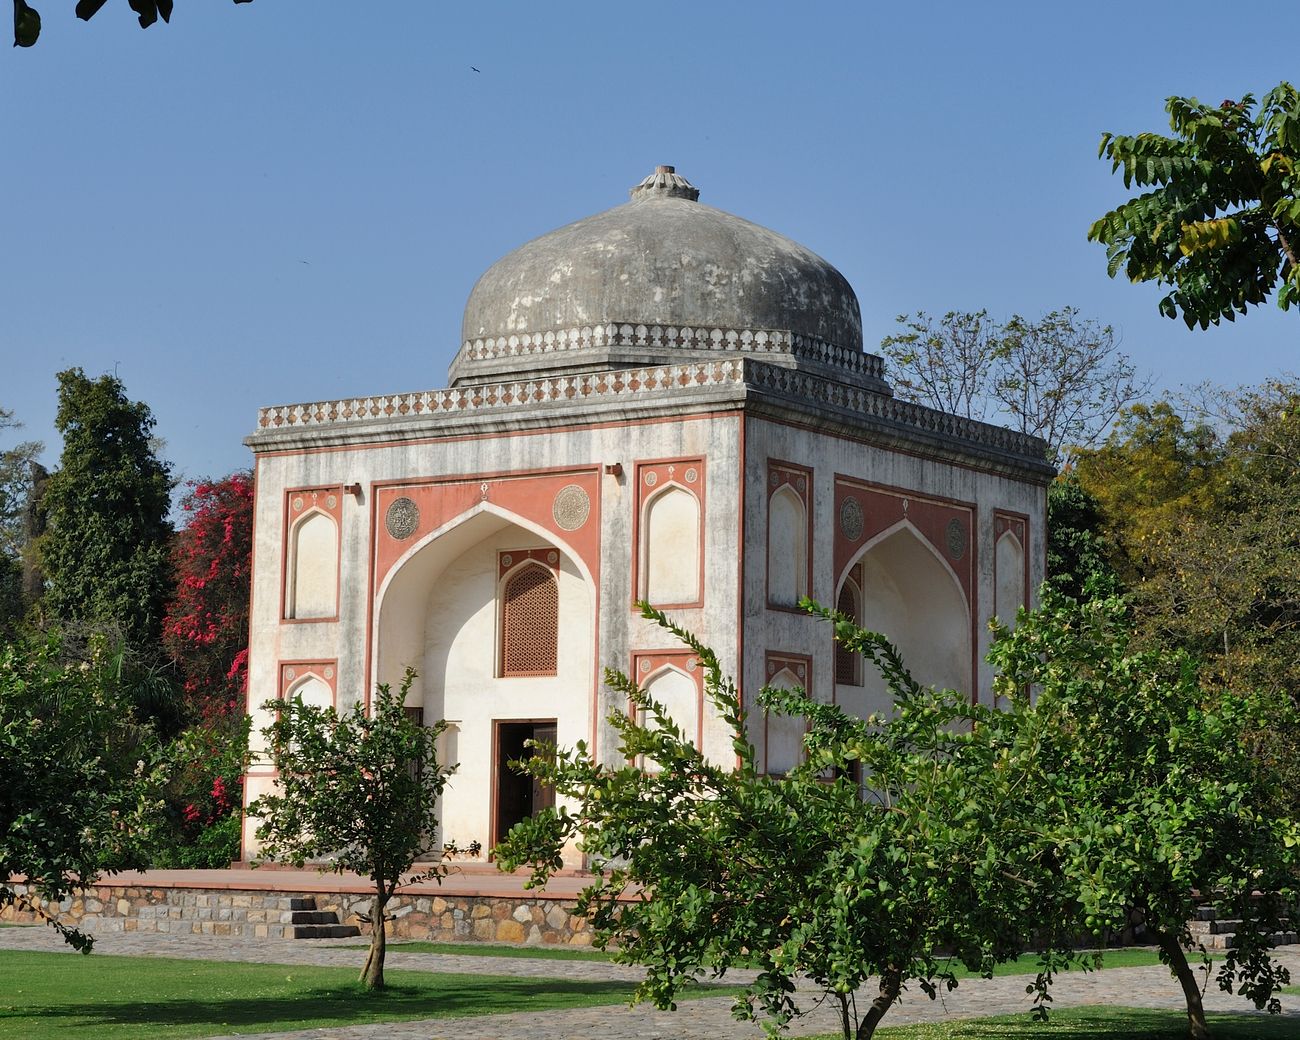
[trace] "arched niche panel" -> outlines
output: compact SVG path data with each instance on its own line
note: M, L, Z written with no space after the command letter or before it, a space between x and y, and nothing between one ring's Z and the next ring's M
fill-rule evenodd
M998 537L995 549L995 580L994 613L1002 623L1011 629L1015 628L1017 611L1026 604L1026 558L1024 546L1012 531L1007 530Z
M860 568L855 566L848 577L844 580L837 598L836 611L860 625L862 605L862 591L859 583ZM850 650L837 640L835 644L835 685L861 686L862 662L861 655Z
M500 622L499 671L501 676L552 676L557 674L558 660L559 591L555 573L551 568L530 560L508 572L501 582L500 595Z
M806 595L808 590L808 528L806 505L791 485L783 484L769 497L768 516L767 562L767 596L769 605L796 608L800 598Z
M285 604L285 618L295 620L305 620L331 618L337 615L339 542L338 525L332 516L322 510L311 510L294 522L290 533Z
M700 503L696 495L682 486L673 484L650 496L645 503L641 528L642 552L641 595L655 606L681 606L698 604L702 599L702 536Z
M896 645L913 677L924 684L970 693L973 679L972 639L970 613L961 587L951 568L938 557L932 546L904 522L879 537L859 558L862 599L859 625L866 629L883 633ZM886 709L891 701L884 683L875 667L863 668L862 686L866 692L865 703L858 707L863 713Z
M698 738L700 722L700 689L696 679L675 667L666 667L653 674L649 680L642 685L642 689L665 709L667 715L682 732L689 742L698 746Z
M764 771L771 775L784 775L799 764L803 757L803 740L807 730L807 720L802 716L765 712L764 721ZM809 684L807 659L769 656L767 686L786 690L807 689Z

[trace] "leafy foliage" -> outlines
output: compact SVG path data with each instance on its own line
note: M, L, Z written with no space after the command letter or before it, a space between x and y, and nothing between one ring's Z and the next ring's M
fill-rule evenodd
M1107 558L1107 549L1102 535L1104 520L1099 500L1082 486L1075 472L1069 471L1058 477L1047 489L1047 582L1059 591L1076 598L1090 598L1094 594L1103 595L1119 591L1117 576Z
M398 692L380 684L369 714L361 701L346 713L306 704L300 698L266 703L277 716L264 732L278 776L278 791L258 798L246 811L261 820L256 831L263 856L302 866L308 861L323 861L335 872L351 871L369 877L375 886L370 919L372 942L361 980L372 989L384 988L385 906L416 860L436 852L432 844L437 826L436 803L452 770L437 761L437 741L446 723L424 728L408 718L403 706L415 673L409 669ZM442 863L407 881L442 878L447 869Z
M45 606L61 623L113 624L133 648L157 648L170 580L169 542L172 529L167 519L172 482L168 465L157 458L150 440L155 421L147 405L127 399L122 382L108 374L92 380L76 368L59 373L59 405L55 423L64 440L59 470L49 479L42 502L48 526L38 550L49 583Z
M898 394L943 411L976 419L992 418L1047 441L1047 458L1054 462L1074 446L1093 444L1122 408L1143 396L1150 382L1139 378L1129 358L1119 351L1113 328L1081 317L1076 309L1067 307L1030 320L1014 314L1006 323L990 319L986 311L947 313L939 320L923 312L897 319L903 330L882 340L881 351L890 363L889 378Z
M218 481L194 482L180 505L187 515L185 524L172 541L171 556L176 585L163 622L163 642L179 674L187 702L196 716L215 722L242 714L246 683L252 539L253 483L250 472L238 472Z
M1122 170L1125 187L1151 188L1096 220L1087 237L1106 246L1111 277L1123 269L1132 282L1149 281L1174 287L1159 302L1160 313L1172 318L1180 315L1189 328L1216 324L1267 300L1276 291L1278 305L1285 310L1300 299L1300 93L1284 81L1258 101L1251 95L1213 107L1192 98L1170 97L1166 102L1173 137L1150 133L1130 135L1102 134L1100 155L1112 161L1112 171Z
M100 640L83 661L69 660L58 639L17 641L0 647L0 905L16 904L35 910L73 946L88 953L94 939L51 918L39 901L56 902L104 873L144 868L146 850L159 823L161 777L155 768L156 745L149 730L137 724L119 686L120 662ZM28 893L17 892L9 878L25 874Z
M25 441L0 451L0 636L13 631L24 615L36 590L29 588L28 574L32 565L33 548L29 542L34 526L33 508L38 484L45 471L38 461L44 445L35 441ZM0 431L21 427L11 411L0 408Z
M40 37L41 19L38 11L28 5L25 0L14 0L14 47L32 47ZM160 18L165 22L169 22L174 6L173 0L127 0L128 6L137 16L141 28L148 28ZM90 20L106 4L108 0L78 0L75 7L75 14L79 19ZM251 0L232 0L236 4L253 2Z
M800 691L763 691L767 710L805 715L810 724L804 761L782 778L759 774L735 691L711 651L650 607L643 613L674 633L696 653L705 670L707 699L731 729L736 762L708 762L659 705L626 676L607 672L606 683L629 698L635 710L612 714L626 764L596 764L583 742L571 750L544 749L523 767L573 802L518 824L495 853L504 869L531 862L537 884L560 867L563 845L576 840L597 866L597 879L580 894L576 911L592 922L599 946L617 943L616 959L647 968L637 997L669 1008L689 981L740 966L760 969L734 1007L739 1018L763 1016L775 1030L801 1012L795 1000L796 978L809 978L840 1008L844 1037L867 1038L910 982L931 997L956 985L956 964L981 973L1027 948L1034 932L1046 951L1035 990L1043 1001L1053 970L1064 962L1056 938L1055 890L1049 855L1034 834L1038 814L1026 811L1025 793L1007 782L1025 749L1001 713L971 705L961 694L924 689L912 680L888 640L835 618L837 637L880 667L897 702L890 718L853 719L834 706L811 703ZM850 774L857 767L872 776L866 797ZM879 990L859 1008L858 992L874 976Z
M1187 927L1200 901L1212 901L1229 917L1244 921L1217 974L1221 989L1241 992L1258 1006L1278 1010L1276 992L1289 981L1286 969L1270 958L1268 937L1284 919L1295 895L1300 825L1275 813L1267 795L1272 778L1251 753L1249 736L1276 708L1269 701L1248 695L1204 696L1192 662L1183 655L1132 648L1132 621L1123 600L1113 597L1081 603L1045 588L1041 609L1020 615L1016 629L995 642L989 658L999 672L994 689L1019 705L1020 724L1036 750L1027 779L1052 807L1040 820L1044 841L1056 848L1059 868L1081 905L1084 926L1092 932L1122 927L1136 910L1184 990L1192 1037L1208 1037L1200 991L1183 951L1194 945ZM1036 704L1028 708L1020 691L1037 690Z

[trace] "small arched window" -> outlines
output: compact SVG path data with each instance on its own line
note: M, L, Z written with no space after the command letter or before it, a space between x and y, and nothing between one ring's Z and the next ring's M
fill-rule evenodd
M288 619L312 619L333 617L337 613L338 569L338 529L333 517L319 511L312 511L295 525L292 531L290 552L288 593L285 614Z
M541 676L557 674L558 652L558 585L551 569L535 564L526 564L506 577L502 592L500 671L501 676Z
M683 605L699 602L701 595L700 505L695 495L679 486L670 486L650 500L645 513L643 597L656 606Z
M861 685L861 655L850 650L842 643L837 641L835 647L835 680L837 685L845 685L856 686ZM849 618L856 624L860 622L861 596L860 591L853 579L849 578L845 580L837 601L836 608L837 612Z
M773 494L769 502L768 551L768 603L779 606L796 607L801 597L806 594L808 563L805 507L801 499L789 485L784 485Z

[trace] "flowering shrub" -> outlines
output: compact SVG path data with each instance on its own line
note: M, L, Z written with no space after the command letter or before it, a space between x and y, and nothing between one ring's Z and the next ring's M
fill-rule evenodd
M163 642L180 675L186 701L194 716L207 722L228 719L242 713L247 675L248 616L251 568L253 481L249 472L237 472L220 480L193 482L181 505L187 519L172 542L172 560L177 583L163 624Z

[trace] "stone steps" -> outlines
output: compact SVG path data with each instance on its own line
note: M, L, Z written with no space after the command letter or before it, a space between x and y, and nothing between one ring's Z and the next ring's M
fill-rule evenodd
M360 936L360 930L354 925L339 924L337 913L333 911L322 911L317 909L315 899L311 897L299 898L290 899L291 920L288 929L289 937L297 939L347 938Z

